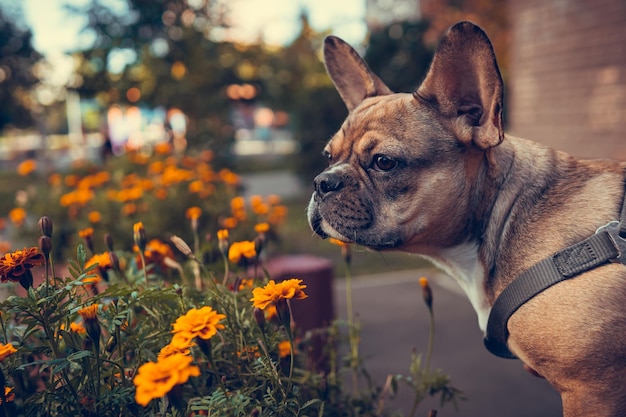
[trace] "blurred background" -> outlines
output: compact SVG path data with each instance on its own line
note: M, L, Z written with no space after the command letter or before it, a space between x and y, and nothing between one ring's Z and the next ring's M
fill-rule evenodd
M484 0L352 0L341 1L205 0L0 0L0 143L1 217L15 205L15 191L25 184L14 172L24 160L36 160L37 172L45 178L50 172L68 170L81 160L97 164L133 151L149 152L152 146L166 141L176 150L212 151L216 168L229 168L248 177L253 184L295 199L297 230L308 232L303 212L313 177L326 165L319 153L347 113L325 72L321 56L322 39L332 32L356 47L375 71L394 91L412 91L423 77L441 34L454 22L467 18L481 25L492 39L506 86L506 126L511 134L531 138L580 156L625 158L626 152L622 136L626 126L626 2L620 0L516 1Z
M493 40L507 88L509 131L540 140L582 156L625 156L620 141L625 124L626 7L620 0L531 2L484 0L350 0L345 2L258 0L119 0L111 1L67 0L1 1L0 6L0 167L8 169L17 165L21 158L33 156L60 164L79 158L101 158L104 147L114 154L165 140L187 139L185 145L213 150L231 164L246 160L239 168L249 168L267 161L288 167L307 183L324 164L316 155L346 114L324 71L319 51L323 37L331 33L344 37L364 54L371 67L396 91L411 91L423 76L439 36L451 23L468 18L483 26ZM288 158L267 156L294 155Z

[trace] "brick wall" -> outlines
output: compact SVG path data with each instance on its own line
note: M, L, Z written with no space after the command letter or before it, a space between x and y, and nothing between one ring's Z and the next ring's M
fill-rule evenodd
M581 157L609 157L626 161L626 0L509 0L511 32L509 71L507 75L507 131L513 135L532 139Z

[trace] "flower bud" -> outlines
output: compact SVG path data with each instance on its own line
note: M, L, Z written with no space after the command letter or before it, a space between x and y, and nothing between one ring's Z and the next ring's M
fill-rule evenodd
M53 230L53 224L49 217L45 216L42 216L39 220L38 224L41 232L44 236L51 237Z
M39 247L41 251L47 259L48 259L52 249L52 242L50 237L45 235L44 235L39 238Z
M109 233L105 233L104 238L104 242L106 247L109 252L111 252L114 250L113 239L111 234Z
M113 268L115 271L119 271L121 270L120 265L119 258L115 252L111 251L109 251L108 254L109 255L109 259Z
M145 251L147 240L145 229L142 222L136 222L133 227L133 239L135 244L139 248L141 252Z
M429 285L427 278L423 277L419 279L419 283L422 289L422 294L424 301L429 309L430 310L432 310L433 298L432 290L430 286Z
M266 321L264 311L259 308L254 308L253 312L253 316L258 326L262 329L263 329Z
M179 237L175 235L174 235L170 237L170 240L181 253L186 256L193 257L193 253L191 249L187 243L182 239Z

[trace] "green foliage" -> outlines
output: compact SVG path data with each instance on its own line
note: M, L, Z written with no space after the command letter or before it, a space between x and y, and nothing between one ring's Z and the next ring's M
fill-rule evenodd
M362 358L353 356L353 349L342 359L346 346L359 339L358 326L338 320L328 328L305 333L285 326L280 315L261 319L252 302L254 288L266 284L270 277L259 267L254 274L233 264L224 284L198 259L203 259L202 250L191 254L175 274L159 272L151 266L145 270L136 263L134 254L119 249L115 253L123 266L109 271L107 283L94 281L94 276L103 273L97 264L85 267L87 251L79 245L66 277L57 275L52 264L46 266L42 283L10 297L0 305L0 353L10 343L18 352L0 358L0 380L13 389L14 399L0 406L0 415L23 416L190 416L210 415L219 416L387 416L384 406L390 388L382 389L370 378ZM172 342L172 325L191 310L207 307L226 316L222 321L224 327L208 340L196 338L188 353L201 373L173 386L164 397L156 396L144 407L136 403L137 373L144 364L161 360L158 353ZM413 361L410 377L394 376L394 382L406 382L416 393L416 404L426 397L441 394L442 404L456 399L459 393L440 371L432 372L422 366L418 358ZM322 368L311 367L311 348L321 340L324 347ZM200 286L186 285L185 275L200 277ZM346 381L347 374L356 375L356 386ZM280 346L286 343L294 347L287 352Z

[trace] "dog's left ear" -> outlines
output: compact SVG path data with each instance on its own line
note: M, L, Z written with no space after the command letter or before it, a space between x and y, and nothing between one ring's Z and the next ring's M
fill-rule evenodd
M490 41L482 29L470 22L460 22L450 28L439 44L429 70L425 79L414 95L433 106L442 114L461 123L457 130L458 136L462 141L468 144L472 143L480 149L485 150L501 143L504 137L502 116L503 100L503 84L497 64L494 51Z

